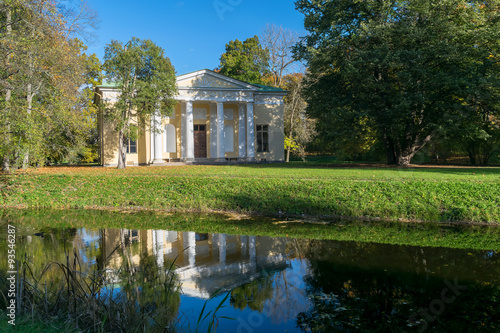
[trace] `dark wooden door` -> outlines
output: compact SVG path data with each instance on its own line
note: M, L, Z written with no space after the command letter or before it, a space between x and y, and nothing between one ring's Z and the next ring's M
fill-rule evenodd
M205 158L207 157L206 130L206 125L194 125L194 152L195 158Z

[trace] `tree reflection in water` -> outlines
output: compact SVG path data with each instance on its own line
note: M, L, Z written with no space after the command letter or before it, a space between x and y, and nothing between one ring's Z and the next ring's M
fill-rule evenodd
M500 254L496 251L479 251L338 241L329 241L160 230L100 229L96 230L81 228L55 229L24 224L17 236L18 259L26 260L26 283L22 302L25 313L31 313L34 304L36 318L44 321L47 315L73 319L79 328L102 327L104 331L128 331L133 330L162 331L183 330L187 325L178 320L189 320L186 307L205 303L217 289L230 290L230 298L226 304L224 316L241 317L254 332L262 330L321 332L420 332L487 332L498 331L500 302ZM220 321L221 331L236 331L241 321ZM466 286L455 295L451 291L450 283ZM0 270L2 290L5 294L4 266ZM0 247L5 245L5 238L0 234ZM181 293L184 300L188 298L191 303L181 304ZM207 304L207 312L218 304ZM194 323L200 312L194 314Z
M36 231L29 228L16 236L17 257L22 259L19 264L19 287L17 291L16 300L20 307L17 316L29 316L30 321L46 322L53 330L58 330L58 323L66 323L69 318L75 328L85 331L129 332L135 330L153 332L165 332L174 331L180 302L180 286L172 265L165 267L159 267L154 256L141 247L141 243L132 239L130 229L93 231L82 229L56 229L44 228ZM1 276L1 291L6 295L5 277ZM5 239L1 238L0 243L5 243ZM119 237L109 237L110 233ZM2 267L3 273L8 270Z
M500 289L498 284L500 275L500 254L490 251L480 251L473 253L461 250L393 246L365 243L338 244L313 241L299 242L302 255L310 259L310 273L305 279L308 293L314 305L311 310L300 313L297 319L297 325L306 332L446 332L490 332L499 330Z

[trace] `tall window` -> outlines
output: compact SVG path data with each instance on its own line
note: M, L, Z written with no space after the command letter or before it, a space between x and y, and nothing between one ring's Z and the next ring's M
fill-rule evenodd
M137 144L135 140L128 139L126 140L127 144L127 153L137 153Z
M268 125L257 125L256 127L257 141L257 152L269 152L269 136Z
M175 127L171 124L167 124L164 131L165 135L165 139L166 141L164 145L164 152L173 153L177 152L176 151L176 131Z
M225 152L233 152L234 150L234 129L232 125L225 125L224 130L224 138Z

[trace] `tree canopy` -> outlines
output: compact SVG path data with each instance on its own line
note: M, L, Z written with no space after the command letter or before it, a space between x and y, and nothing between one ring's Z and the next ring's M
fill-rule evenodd
M0 126L2 166L4 170L31 165L41 165L54 156L67 156L83 146L87 135L88 115L81 109L81 87L85 82L85 46L74 36L86 34L80 27L92 28L92 20L96 19L95 13L88 15L84 12L88 7L79 7L70 12L64 11L52 1L30 0L7 0L0 2L0 107L1 111Z
M254 36L242 42L237 39L226 44L225 53L221 55L219 68L217 69L220 73L246 82L259 84L263 83L263 76L267 73L268 69L267 70L269 55L269 51L261 46L258 36Z
M118 168L125 168L126 154L126 145L125 140L138 138L142 130L152 124L151 130L155 131L159 121L156 116L167 116L171 114L176 102L174 98L177 92L175 72L169 58L165 56L164 50L150 40L142 40L135 37L125 44L118 41L113 41L106 46L103 66L108 80L117 84L120 94L116 103L105 105L105 117L114 122L119 141L119 149Z
M298 0L296 6L305 16L305 27L309 33L295 48L295 55L306 62L308 67L305 94L308 105L308 112L315 117L331 131L360 128L369 126L380 142L384 142L388 164L408 165L412 157L442 129L457 126L471 115L485 112L484 104L488 105L487 112L491 115L498 114L498 106L500 10L500 1L436 0L413 0L409 1L379 0L354 1L346 0L326 1Z

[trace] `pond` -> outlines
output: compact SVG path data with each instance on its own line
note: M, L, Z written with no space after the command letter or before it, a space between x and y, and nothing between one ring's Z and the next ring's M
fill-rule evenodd
M347 241L201 232L158 228L148 228L148 223L132 225L127 228L104 228L89 217L94 213L86 212L85 220L72 225L54 227L58 222L43 218L36 219L6 214L0 221L0 247L7 254L8 238L8 224L15 227L18 292L22 308L37 308L40 313L51 312L55 315L63 313L77 321L80 328L96 331L100 327L110 331L174 331L206 331L211 327L220 332L477 332L500 331L500 255L498 248L480 249L416 246ZM7 262L4 258L1 263L2 292L7 295ZM131 215L106 213L109 221L124 218ZM460 231L466 236L469 227L463 226ZM332 222L344 225L358 222ZM2 301L2 311L7 308Z

